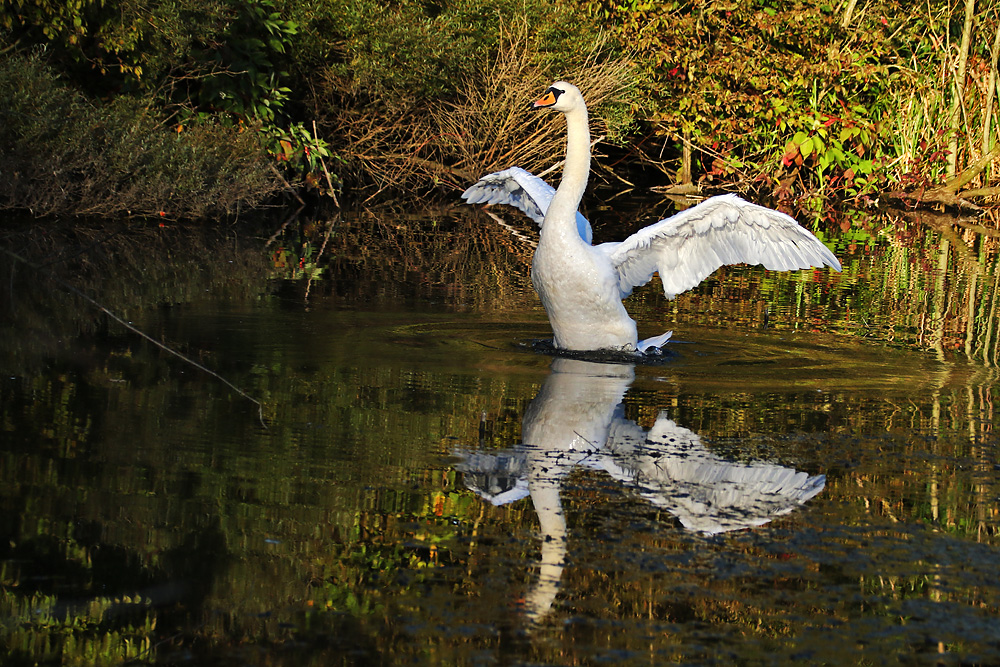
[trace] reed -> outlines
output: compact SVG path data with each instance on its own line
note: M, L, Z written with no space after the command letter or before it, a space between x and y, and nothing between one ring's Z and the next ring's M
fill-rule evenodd
M965 3L962 38L957 44L949 39L952 16L943 8L933 14L929 8L921 20L928 26L923 41L935 45L931 58L918 59L915 55L893 75L881 136L892 145L886 146L885 178L906 188L933 188L951 198L964 188L964 193L989 196L988 187L998 174L990 155L996 143L997 120L993 110L996 95L997 57L1000 46L1000 24L997 11L976 13L970 0Z
M940 64L944 82L942 94L949 98L950 107L946 121L937 121L948 130L948 182L961 182L962 187L983 188L989 184L991 172L986 169L991 161L987 157L992 149L991 137L996 135L996 123L992 112L996 85L996 56L1000 35L1000 24L997 12L980 11L977 19L974 0L965 0L962 37L960 44L948 44L945 39L948 29L948 22L944 21L940 28L945 45ZM988 37L992 31L996 36L991 41ZM986 47L992 41L993 49Z
M1000 10L995 10L994 15L996 24L991 52L990 64L987 79L982 129L982 151L984 155L989 154L998 142L997 138L1000 133L1000 127L993 113L993 109L997 91L998 65L1000 58ZM995 165L991 164L987 169L983 178L988 182L1000 173Z
M945 61L951 72L951 103L948 126L950 132L948 142L948 178L953 178L957 173L960 142L968 137L968 133L963 131L962 117L966 115L969 110L966 106L967 77L966 77L973 25L973 18L975 10L975 0L965 0L963 28L961 42L956 53L952 55L949 50L950 62ZM945 29L946 37L948 33L946 24ZM967 123L964 128L970 128Z

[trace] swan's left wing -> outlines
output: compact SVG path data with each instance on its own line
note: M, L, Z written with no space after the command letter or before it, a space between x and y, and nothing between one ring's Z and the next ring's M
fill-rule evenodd
M774 210L747 202L733 194L711 197L698 205L638 231L623 242L603 244L596 247L609 257L618 274L620 291L623 297L631 293L632 289L649 281L654 272L658 272L666 295L671 298L697 285L720 266L732 264L760 264L771 270L794 270L826 266L841 270L840 262L818 239L789 216Z
M461 196L470 204L503 204L516 207L541 226L555 190L542 179L519 167L512 167L505 170L488 174L466 190ZM577 212L577 224L580 235L588 243L592 243L592 233L590 224L583 215Z

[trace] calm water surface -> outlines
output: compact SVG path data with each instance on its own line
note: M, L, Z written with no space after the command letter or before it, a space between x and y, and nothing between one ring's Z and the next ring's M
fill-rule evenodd
M351 217L265 242L211 246L128 264L131 274L80 285L123 311L140 328L226 378L263 404L262 410L215 379L66 299L11 292L0 412L0 641L9 664L565 664L984 663L1000 663L1000 447L995 428L995 239L956 228L905 233L893 220L875 220L827 233L846 271L784 275L729 268L671 303L650 287L629 301L643 336L674 328L670 355L656 365L598 363L540 355L530 345L550 332L527 279L528 243L480 215L462 213L403 218Z

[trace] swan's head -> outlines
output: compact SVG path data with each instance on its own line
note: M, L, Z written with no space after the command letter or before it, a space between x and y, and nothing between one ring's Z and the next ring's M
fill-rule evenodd
M532 108L536 109L547 108L565 112L585 106L582 95L577 87L569 83L562 81L557 81L550 86L542 97L533 103Z

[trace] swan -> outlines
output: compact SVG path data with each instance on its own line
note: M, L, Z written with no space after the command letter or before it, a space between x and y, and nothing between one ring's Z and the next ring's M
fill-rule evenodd
M535 109L550 109L563 112L567 126L566 155L561 182L556 190L529 172L516 166L486 175L461 195L468 204L504 204L516 207L540 225L540 237L532 259L531 278L552 326L555 348L576 351L614 350L645 355L669 341L671 331L639 342L636 325L621 301L658 272L667 299L694 287L723 264L760 264L771 270L793 270L828 266L840 272L841 264L827 247L788 215L746 201L733 194L717 195L673 216L641 229L623 241L593 245L590 223L577 211L589 179L591 154L588 109L577 86L558 80L531 106Z

